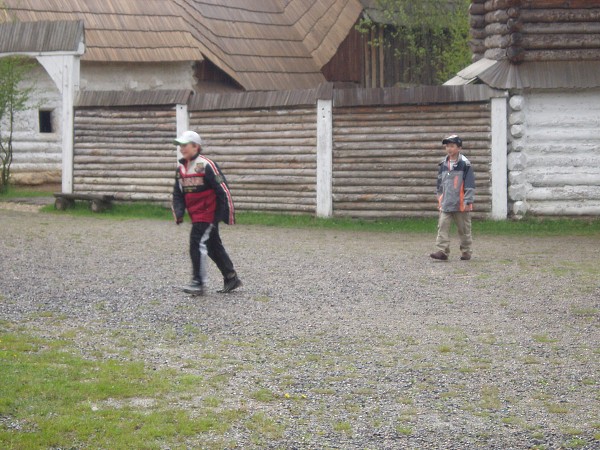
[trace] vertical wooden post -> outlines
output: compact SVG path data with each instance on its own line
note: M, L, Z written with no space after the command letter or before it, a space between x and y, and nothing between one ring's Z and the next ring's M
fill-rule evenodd
M318 217L331 217L333 213L332 182L332 167L333 163L332 159L333 147L332 100L323 100L319 99L317 103L317 197L317 204L316 213Z
M73 119L74 111L74 100L75 92L79 87L79 56L72 54L61 54L49 56L38 56L37 60L44 68L53 80L62 96L61 111L61 118L60 122L61 126L62 146L62 193L73 193L73 165L74 153L73 155L74 127Z
M491 126L492 130L491 151L492 155L491 164L491 171L492 209L491 214L493 219L498 220L502 220L507 218L508 209L507 186L507 99L503 97L491 99Z
M176 107L176 132L177 136L181 135L185 131L189 130L189 117L187 104L177 104ZM182 158L179 146L177 146L177 161Z

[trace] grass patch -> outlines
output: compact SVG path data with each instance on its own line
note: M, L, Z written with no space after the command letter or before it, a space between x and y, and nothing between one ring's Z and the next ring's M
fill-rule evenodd
M0 192L0 202L4 199L25 198L46 197L51 196L53 191L46 190L40 189L35 189L28 187L22 187L10 185L4 189L4 191ZM60 187L57 188L60 189Z
M195 410L193 417L183 406L178 408L179 399L202 393L201 380L199 376L179 374L172 370L148 370L142 363L110 360L92 361L76 356L67 341L38 339L27 335L4 332L0 334L0 365L3 369L0 390L0 448L147 448L184 447L191 440L204 441L203 433L222 434L235 423L239 425L247 416L246 411L209 408Z
M329 229L352 231L421 233L435 233L437 226L437 218L368 219L340 218L318 218L311 215L298 215L255 212L238 212L236 215L238 224L251 225L272 226L286 228L306 228ZM500 221L488 220L474 220L472 226L474 235L504 235L553 236L592 235L600 234L600 219L545 219L528 218L517 221L513 220ZM74 207L64 211L56 211L53 205L44 206L41 211L57 214L65 214L77 216L98 217L118 219L146 219L173 220L170 208L154 203L132 202L115 202L112 208L101 213L94 213L90 211L88 203L76 201ZM48 196L50 192L11 188L6 193L0 194L0 199L30 196Z
M64 211L59 211L55 209L53 204L42 207L41 211L54 214L69 215L77 217L84 217L105 218L118 220L129 219L173 220L173 216L171 210L159 204L130 202L114 202L112 207L100 213L92 212L89 207L89 203L84 201L75 201L74 206Z

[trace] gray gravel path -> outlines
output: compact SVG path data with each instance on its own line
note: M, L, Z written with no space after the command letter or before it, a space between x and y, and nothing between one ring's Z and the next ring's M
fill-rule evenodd
M276 431L256 434L241 423L232 425L224 435L200 436L189 448L210 441L227 443L227 448L461 449L600 448L599 373L600 268L598 262L598 237L475 237L474 260L459 262L457 248L448 263L429 260L435 234L354 233L341 231L284 229L240 225L222 228L223 238L245 286L229 296L215 293L222 281L213 265L210 270L211 290L205 297L190 297L173 288L188 281L189 267L187 248L189 226L156 221L117 221L43 214L4 205L0 212L0 327L21 325L40 336L54 338L68 334L84 356L141 360L150 368L172 368L208 377L219 374L221 383L203 387L197 397L181 401L184 406L197 411L206 395L218 398L222 408L242 406L249 414L261 413L278 426Z

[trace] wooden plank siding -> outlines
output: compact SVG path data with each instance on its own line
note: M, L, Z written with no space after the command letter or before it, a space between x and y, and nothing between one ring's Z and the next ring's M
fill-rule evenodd
M472 163L477 179L476 207L478 216L487 215L491 212L491 123L489 102L455 104L334 107L333 119L333 216L372 217L424 217L437 215L435 192L438 164L445 155L441 142L445 135L456 132L464 139L464 153Z
M316 106L295 108L219 110L207 111L190 111L190 127L202 136L205 155L217 162L226 175L237 209L274 212L299 213L314 213L316 209Z
M176 152L173 140L177 133L175 110L171 107L93 107L89 108L76 108L74 118L74 193L112 194L118 200L170 201L176 165Z

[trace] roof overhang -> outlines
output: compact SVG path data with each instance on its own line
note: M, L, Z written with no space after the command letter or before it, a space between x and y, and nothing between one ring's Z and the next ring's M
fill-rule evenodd
M540 89L567 88L587 88L600 87L600 61L585 60L581 61L553 61L537 62L531 61L518 64L513 64L506 60L497 61L484 58L462 70L453 78L447 81L444 85L461 85L482 83L497 89L519 89L536 88Z
M25 22L14 22L0 23L0 55L26 55L33 56L59 54L65 54L82 55L85 50L84 23L81 19L71 21L47 21Z

